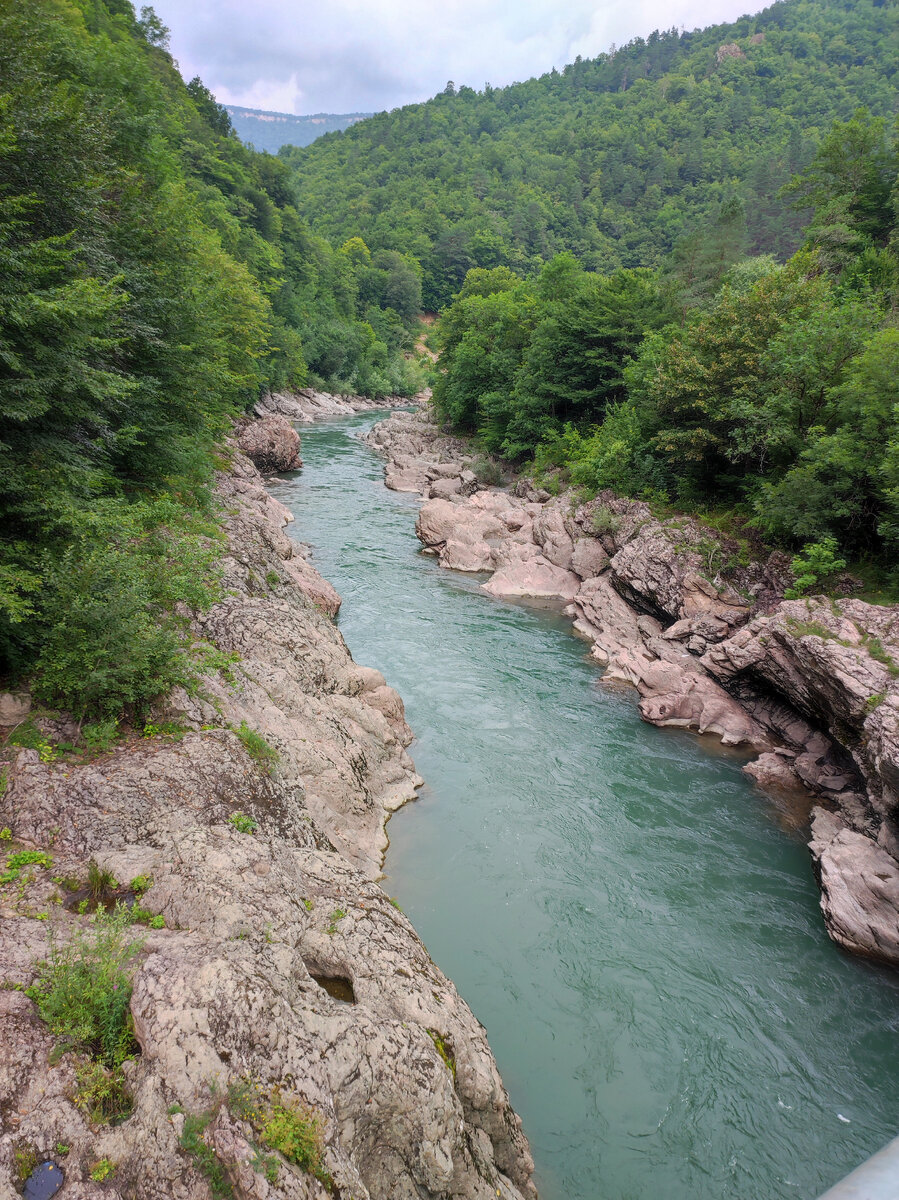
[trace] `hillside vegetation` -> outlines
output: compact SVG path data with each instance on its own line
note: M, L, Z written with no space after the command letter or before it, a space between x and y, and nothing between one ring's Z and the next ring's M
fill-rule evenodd
M404 356L418 319L418 271L398 254L335 250L299 218L285 164L245 148L233 135L227 115L198 79L185 86L167 51L167 32L149 8L137 19L129 0L0 0L0 681L30 675L38 698L86 714L140 707L175 681L190 681L198 653L188 651L185 615L215 598L216 524L209 494L216 450L232 419L266 389L317 381L374 395L415 390L417 381Z
M504 267L472 271L439 325L443 352L434 394L440 410L456 427L479 436L487 449L519 461L532 458L554 487L568 481L592 494L605 487L685 510L723 511L729 521L781 545L805 549L794 566L809 590L852 561L867 564L895 591L899 583L899 144L886 123L862 110L849 121L836 123L806 170L794 179L787 191L813 214L800 250L782 266L768 256L742 258L731 266L712 238L703 248L702 270L687 277L677 262L669 272L622 268L607 275L588 272L566 253L548 263L535 279L523 280Z
M834 119L848 120L859 105L882 117L894 113L899 55L896 5L865 0L782 0L753 17L695 32L666 31L509 88L452 88L426 103L379 115L342 133L328 135L307 149L282 150L297 186L300 210L315 230L337 241L360 235L372 249L394 248L417 258L424 268L424 303L428 308L445 308L470 268L508 267L527 275L560 251L569 250L590 270L657 265L679 244L690 254L689 238L724 221L746 252L786 257L799 246L803 219L778 194L783 184L809 161Z

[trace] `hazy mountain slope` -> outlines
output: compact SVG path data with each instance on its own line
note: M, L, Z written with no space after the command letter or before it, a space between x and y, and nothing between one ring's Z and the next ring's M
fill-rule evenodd
M315 229L337 239L361 235L372 248L391 246L417 256L425 268L425 304L444 306L471 266L507 265L527 272L560 249L573 249L590 269L658 262L684 234L716 218L723 203L736 198L746 209L746 249L785 256L796 247L802 221L777 194L792 172L806 164L834 118L848 118L860 104L883 116L895 113L899 45L896 7L865 0L783 0L754 17L692 33L670 31L508 88L440 94L429 102L378 115L359 126L282 154L292 167L301 211Z
M239 137L258 151L276 153L284 146L305 147L326 133L341 131L371 115L367 113L296 115L229 105L225 105L233 126Z

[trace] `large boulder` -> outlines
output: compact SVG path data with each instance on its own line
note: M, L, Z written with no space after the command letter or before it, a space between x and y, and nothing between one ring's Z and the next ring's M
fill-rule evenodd
M539 554L534 557L507 563L497 569L489 581L483 585L484 590L494 597L513 598L528 598L571 602L577 594L581 580L571 572L557 566Z
M836 942L851 951L894 964L899 963L899 862L869 838L848 827L841 815L817 807L814 814L810 847L821 892L821 906L829 934Z
M273 413L246 424L238 433L239 446L263 475L299 469L302 465L300 454L300 437L287 418Z

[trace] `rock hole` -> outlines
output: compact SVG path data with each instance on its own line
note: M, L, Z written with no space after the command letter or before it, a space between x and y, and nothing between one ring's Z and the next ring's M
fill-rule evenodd
M329 976L311 973L311 977L317 985L327 992L331 997L343 1003L350 1004L355 1004L356 1000L352 982L348 978L340 976Z
M63 1170L50 1160L41 1163L35 1168L25 1183L22 1195L24 1200L50 1200L62 1187L65 1181L65 1176Z

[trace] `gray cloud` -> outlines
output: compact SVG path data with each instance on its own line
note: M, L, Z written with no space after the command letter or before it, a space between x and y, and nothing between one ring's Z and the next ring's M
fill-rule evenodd
M412 5L394 0L255 0L156 0L155 9L172 31L172 50L186 78L199 74L221 102L295 113L377 111L425 99L442 89L448 79L480 89L487 81L499 86L562 66L580 54L587 58L657 28L692 27L732 20L746 11L746 0L632 0L628 3L598 5L595 0L450 0Z

